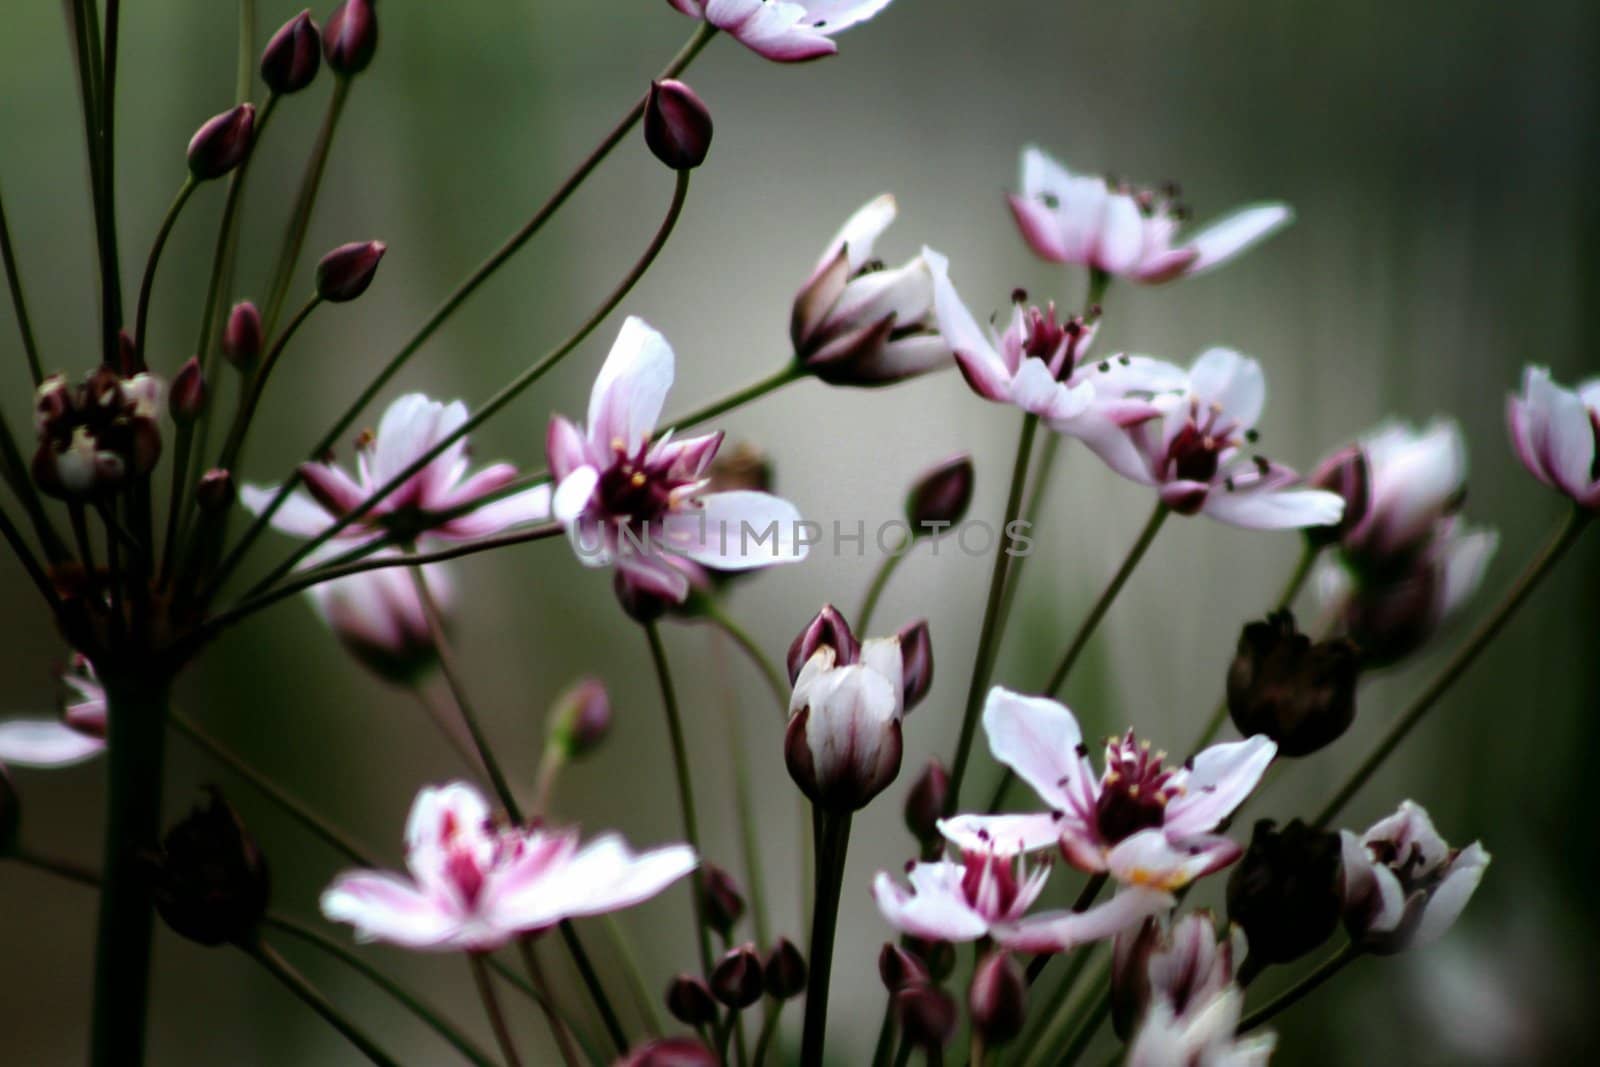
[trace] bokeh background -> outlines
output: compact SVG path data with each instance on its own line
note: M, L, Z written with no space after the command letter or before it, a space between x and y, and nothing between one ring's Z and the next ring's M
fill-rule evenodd
M1220 273L1161 289L1112 289L1103 343L1180 359L1225 342L1263 360L1272 392L1262 431L1273 454L1300 465L1385 417L1456 416L1472 442L1471 516L1503 534L1480 604L1491 602L1544 537L1563 505L1521 471L1504 442L1502 406L1525 361L1547 362L1564 381L1593 373L1599 159L1593 77L1600 10L1579 0L1308 4L902 0L841 40L841 56L794 69L768 64L728 39L714 42L688 75L717 117L716 143L671 246L623 310L645 316L678 348L677 411L768 373L784 360L788 303L831 231L863 200L893 190L902 215L879 252L893 261L927 243L949 254L968 301L1000 307L1016 284L1076 304L1084 279L1031 260L1002 207L1021 145L1035 140L1077 167L1181 183L1201 220L1252 198L1285 198L1300 214L1294 228ZM1586 992L1598 937L1589 766L1595 751L1597 545L1586 542L1347 814L1362 827L1406 796L1427 804L1453 842L1483 838L1496 861L1460 928L1428 951L1359 965L1281 1023L1284 1063L1573 1063L1595 1034ZM389 3L377 62L355 87L308 243L308 258L342 241L378 237L391 245L376 285L359 303L320 312L299 336L271 390L247 475L275 481L464 273L525 218L694 28L661 1ZM500 751L524 789L531 784L547 702L580 673L609 682L619 717L607 747L560 782L558 814L650 844L678 836L662 720L641 634L618 613L608 582L555 540L459 564L459 646ZM384 686L347 659L302 602L292 600L229 636L181 681L180 706L358 838L393 858L415 789L461 772L408 693ZM1266 606L1294 560L1296 538L1173 522L1104 625L1068 697L1097 726L1126 722L1180 747L1215 701L1239 625ZM978 457L977 517L999 515L1016 420L947 373L877 393L799 384L722 423L772 454L780 488L812 518L891 519L914 472L958 449ZM94 360L93 244L75 87L60 4L8 4L0 22L0 173L47 364L78 372ZM636 136L428 347L393 387L477 401L571 330L646 242L672 185ZM909 719L904 780L857 821L836 970L836 1062L862 1062L882 1005L873 958L888 933L866 894L870 875L911 855L898 807L916 767L953 747L989 562L924 547L902 569L878 614L882 626L929 617L939 670L931 699ZM124 7L118 215L129 285L183 172L183 145L198 123L234 102L236 5L162 0ZM741 715L752 749L771 903L779 930L797 929L794 805L770 698L746 663L705 628L673 627L667 638L687 706L710 856L737 870L725 715ZM348 1046L241 954L199 948L159 933L151 1053L153 1063L351 1063ZM85 1052L94 899L86 891L9 864L0 868L0 1061L19 1064L75 1063ZM1144 518L1149 494L1066 450L997 679L1034 687ZM204 781L227 788L272 857L277 908L305 919L339 861L235 779L174 738L167 807L176 817ZM238 296L259 295L331 78L282 107L255 165ZM775 656L825 598L853 609L876 562L868 551L767 574L738 588L729 608ZM1365 686L1358 724L1340 744L1301 764L1255 810L1284 818L1317 805L1460 634L1446 634L1424 657ZM13 560L0 558L0 711L48 709L63 648ZM151 349L168 369L190 354L221 188L203 189L173 235L156 292ZM97 864L103 765L18 774L34 848ZM474 439L478 455L539 467L549 412L580 412L616 321ZM292 959L410 1063L448 1062L449 1051L355 975L294 943ZM693 955L681 888L621 919L655 988ZM462 963L376 948L365 951L489 1041ZM7 418L25 425L29 392L8 305L0 308ZM532 1062L550 1062L538 1019L519 1004L518 1031ZM258 42L299 7L257 0ZM292 547L269 535L257 567ZM589 940L616 975L597 929Z

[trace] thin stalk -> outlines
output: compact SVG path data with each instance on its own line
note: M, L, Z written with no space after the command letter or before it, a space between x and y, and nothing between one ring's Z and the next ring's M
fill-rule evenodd
M660 1036L663 1031L663 1023L654 998L648 988L638 959L614 915L608 914L602 917L602 924L613 953L622 962L624 977L642 1025L653 1036Z
M802 1036L801 1067L820 1067L823 1062L832 961L839 907L845 870L852 817L850 813L827 813L815 808L819 825L816 888L808 964L809 968Z
M1513 585L1496 608L1477 628L1430 684L1396 720L1379 743L1317 817L1313 825L1321 829L1331 822L1438 701L1475 661L1587 527L1593 514L1574 506L1544 547Z
M12 490L27 514L46 559L56 563L65 558L67 551L61 538L43 507L40 496L32 479L30 464L23 458L4 416L0 412L0 475Z
M23 289L21 277L4 208L3 195L0 195L0 257L3 261L7 282L25 356L33 383L37 388L44 376Z
M262 920L266 926L309 944L351 968L390 996L402 1007L431 1029L469 1061L479 1067L496 1067L496 1061L436 1010L338 942L308 925L285 916L270 913Z
M104 47L100 54L98 128L90 136L99 142L99 165L93 177L96 191L96 223L102 286L102 360L108 366L116 366L119 349L119 335L123 314L115 203L115 92L120 20L120 0L106 0L106 13ZM97 20L96 0L88 0L91 30Z
M265 332L269 337L274 330L288 294L318 196L335 134L349 96L352 78L340 74L336 79L333 91L306 165L272 275L267 304L262 310Z
M755 817L748 751L742 711L730 690L722 702L729 761L733 772L735 819L740 839L752 920L756 943L761 950L772 946L765 891L760 836ZM724 629L736 643L738 638Z
M1086 967L1092 954L1093 945L1083 945L1073 952L1066 962L1066 967L1049 998L1039 998L1038 1004L1065 1004L1067 997ZM1034 1012L1042 1026L1032 1028L1033 1032L1019 1047L1028 1047L1035 1044L1032 1037L1054 1033L1058 1020L1063 1027L1066 1023L1053 1017L1047 1018L1043 1011Z
M698 855L704 855L699 834L688 754L679 708L666 653L657 625L653 622L643 624L661 694L667 723L678 795L686 840ZM692 875L692 902L698 949L703 974L709 976L713 970L710 938L704 908L704 869L697 866Z
M1089 909L1107 884L1109 876L1103 872L1090 877L1082 888L1071 908L1074 913L1083 913ZM1025 976L1028 986L1034 984L1056 954L1038 954L1028 965ZM1073 960L1074 966L1069 970L1066 982L1069 986L1080 971L1088 953L1079 953Z
M250 426L272 372L295 333L324 301L320 295L313 294L294 315L256 367L249 381L241 391L235 418L217 464L221 469L232 470L236 468Z
M1236 1029L1238 1033L1246 1033L1259 1027L1278 1014L1291 1007L1337 974L1345 967L1363 954L1361 948L1356 943L1351 943L1327 958L1313 970L1267 1004L1245 1017Z
M755 1047L750 1062L754 1067L760 1067L765 1061L768 1049L776 1033L781 1016L782 1008L782 1003L775 1003L765 1014Z
M871 1062L873 1067L888 1067L894 1047L895 1036L894 1003L894 996L891 992L886 998L884 1010Z
M886 556L875 573L866 591L860 608L856 616L856 630L863 634L870 632L868 628L883 593L890 579L906 556L910 554L915 544L915 540L906 545L904 551L891 553Z
M1041 446L1027 498L1027 502L1022 519L1025 529L1032 530L1037 526L1047 488L1050 482L1063 435L1050 432ZM1005 592L1002 601L1002 616L1009 618L1013 603L1022 586L1022 576L1030 556L1024 555L1014 560L1010 568Z
M351 1021L344 1017L328 999L270 945L259 940L256 944L244 947L245 952L260 963L287 988L337 1030L370 1061L383 1067L398 1067L398 1062L386 1053Z
M1076 1064L1080 1059L1110 1014L1111 1008L1111 993L1108 985L1096 998L1089 1010L1082 1016L1071 1037L1066 1043L1059 1062L1064 1065Z
M1043 1030L1028 1046L1026 1055L1022 1060L1023 1067L1042 1067L1047 1063L1066 1064L1072 1061L1056 1053L1086 1020L1084 1008L1093 1015L1094 1005L1090 998L1099 999L1101 989L1109 990L1110 960L1104 957L1086 981L1082 980L1088 958L1094 946L1085 946L1079 951L1084 961L1069 969L1057 991L1058 1008ZM1109 1005L1108 993L1105 1003Z
M627 1051L628 1041L626 1034L574 925L570 920L563 920L558 927L560 935L593 1003L601 1016L602 1022L618 1054Z
M774 697L781 717L786 721L788 708L790 689L784 674L748 632L727 614L718 603L709 603L702 609L706 618L733 641L762 675L763 680Z
M146 337L148 325L148 313L157 266L171 232L182 210L197 187L196 182L192 175L186 175L185 179L163 218L151 247L141 281L136 310L134 345L136 366L145 366Z
M1000 632L1003 628L1001 605L1010 557L1003 539L997 546L970 684L957 747L953 761L945 812L948 816L958 809L959 795L975 734L976 727L996 655ZM1002 534L1019 515L1033 443L1039 420L1037 415L1029 413L1023 419L1014 461L1007 503L1001 527Z
M91 870L73 861L40 854L23 847L18 847L6 854L4 858L89 888L98 889L102 883L99 876Z
M537 1000L544 1013L559 1051L567 1067L576 1067L581 1061L572 1033L556 1012L550 986L535 952L531 938L523 938L518 940L518 948L533 987L542 993ZM485 994L488 1002L494 999L490 992Z
M242 101L248 99L252 93L256 57L255 34L256 9L255 0L240 0L238 24L235 98Z
M482 957L479 953L468 953L468 960L478 994L483 1004L497 1042L508 1067L520 1067L521 1061Z
M806 371L796 363L789 363L773 373L734 392L679 417L668 420L667 425L674 428L684 428L709 420L773 392L782 387L807 376Z
M464 765L475 776L486 776L486 769L478 756L470 734L453 705L435 698L427 679L419 678L409 688L433 725L461 759ZM533 813L536 817L543 809L543 784L541 779L540 794L541 798Z
M47 574L33 553L20 531L3 510L0 510L0 532L42 596L54 611L59 603L59 598Z

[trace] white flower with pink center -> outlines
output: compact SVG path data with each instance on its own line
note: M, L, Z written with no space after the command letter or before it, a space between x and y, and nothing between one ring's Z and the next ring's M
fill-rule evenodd
M728 33L747 47L766 58L782 62L797 62L834 54L838 49L832 37L843 30L869 19L887 7L892 0L668 0L677 10Z
M1341 830L1343 894L1346 924L1352 936L1367 950L1386 954L1433 942L1449 929L1464 910L1489 865L1490 855L1477 841L1462 849L1452 849L1438 833L1425 809L1407 799L1394 814L1382 819L1360 835Z
M1523 465L1543 483L1570 497L1580 506L1592 511L1600 509L1600 378L1592 378L1571 390L1554 383L1547 368L1529 366L1524 373L1522 395L1508 398L1507 419L1513 446Z
M0 763L37 768L55 768L77 764L100 754L106 748L107 701L104 689L86 658L74 652L69 666L59 678L71 694L64 704L59 719L21 718L0 722Z

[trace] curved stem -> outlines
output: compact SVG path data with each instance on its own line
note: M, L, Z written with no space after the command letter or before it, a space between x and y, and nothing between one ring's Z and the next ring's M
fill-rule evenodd
M398 1067L398 1062L384 1052L367 1035L341 1014L327 998L269 944L259 941L253 945L243 946L245 952L260 963L287 988L336 1029L370 1061L383 1067Z
M723 680L726 692L722 707L729 762L733 772L734 812L740 840L753 929L757 946L764 950L772 945L767 909L759 831L756 822L751 784L747 740L744 728L743 711L728 684L725 670ZM740 639L734 632L724 628L723 632L737 643ZM725 666L726 657L718 655L719 662ZM750 653L755 661L757 650ZM726 646L719 646L718 652L724 651Z
M790 689L784 674L747 631L728 615L719 604L708 602L702 610L706 618L733 641L759 671L778 705L780 715L786 722Z
M273 272L267 305L262 309L266 335L271 336L290 287L320 189L334 137L350 91L352 78L345 76L336 76L335 85L305 169Z
M764 1063L768 1049L776 1033L781 1016L782 1003L772 1005L765 1015L750 1062L755 1067L760 1067Z
M637 956L613 913L601 917L612 952L623 963L623 973L637 1012L644 1027L653 1036L661 1036L663 1029L661 1017L657 1009L655 999L647 987Z
M43 379L43 371L27 308L20 273L4 208L3 195L0 195L0 260L2 260L23 349L33 383L37 387Z
M1317 968L1302 978L1267 1004L1244 1018L1237 1028L1237 1033L1246 1033L1259 1027L1278 1014L1292 1006L1337 974L1346 966L1362 955L1362 950L1352 942L1319 964Z
M531 937L518 940L518 948L533 987L542 994L536 999L543 1012L566 1067L578 1067L581 1061L570 1030L556 1012L549 984L535 952ZM492 992L487 996L492 1000Z
M626 1034L574 925L570 920L564 920L558 925L559 932L590 997L600 1015L604 1026L616 1050L620 1054L627 1050L628 1044Z
M1064 1065L1076 1064L1080 1059L1110 1014L1111 1008L1111 993L1108 985L1103 992L1098 994L1094 1002L1078 1023L1071 1038L1067 1041L1058 1062Z
M667 425L676 429L682 429L706 421L758 399L784 386L807 376L805 370L796 363L789 363L772 374L708 404L667 421Z
M1034 471L1023 516L1024 529L1030 531L1036 528L1061 443L1062 435L1050 432L1041 446L1038 460L1034 465ZM1015 559L1010 568L1001 607L1002 617L1009 618L1013 603L1022 586L1022 575L1030 556L1024 555Z
M149 307L157 267L169 236L181 212L198 185L192 175L187 175L161 223L151 247L142 278L136 307L134 345L136 366L144 366Z
M1379 743L1317 817L1313 825L1320 829L1328 825L1462 674L1469 668L1586 528L1593 515L1574 506L1541 551L1517 580L1496 608L1477 628L1430 684L1396 720Z
M914 541L907 544L904 551L891 553L886 556L874 575L865 593L861 607L856 616L856 631L862 634L870 633L869 626L882 594L891 578L905 557L909 555L915 543Z
M468 953L468 960L476 988L490 1022L491 1027L508 1067L520 1067L521 1062L482 957L479 953Z
M233 423L217 464L221 469L234 470L237 466L247 432L264 393L269 377L293 336L309 317L324 301L320 295L314 293L300 308L288 323L257 366L241 392Z
M59 604L59 598L49 577L31 550L21 532L6 514L0 509L0 532L19 561L53 612Z
M996 656L995 652L1003 625L1001 606L1010 556L1005 540L1005 532L1020 513L1033 442L1039 421L1038 416L1030 413L1024 416L1014 461L1007 503L1001 527L1001 539L997 544L986 604L956 752L953 760L945 811L948 816L958 810L960 790L968 761L982 704Z
M802 1036L801 1067L819 1067L823 1062L833 950L852 819L851 813L830 813L814 808L819 825L816 870L816 889L808 963L809 969Z
M1075 913L1086 912L1107 884L1109 877L1106 873L1102 872L1091 877L1082 888L1071 909ZM1026 982L1030 986L1034 984L1057 954L1053 953L1048 954L1042 953L1035 956L1030 962L1025 973ZM1063 989L1069 987L1081 970L1087 959L1087 952L1080 952L1074 959L1064 981Z

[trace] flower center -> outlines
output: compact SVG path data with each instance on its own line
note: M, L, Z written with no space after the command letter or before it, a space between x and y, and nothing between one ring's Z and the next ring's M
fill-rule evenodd
M1060 317L1053 300L1042 309L1037 306L1029 306L1024 313L1021 349L1023 356L1043 360L1056 380L1067 381L1077 366L1090 332L1083 316ZM1022 303L1026 302L1026 293L1019 289L1013 295L1015 302Z
M675 493L684 486L693 484L692 480L675 475L667 464L651 462L648 457L649 441L642 443L636 452L629 456L620 440L613 444L616 459L601 475L598 488L599 496L605 510L612 518L639 525L648 524L659 519L670 509Z
M1131 730L1123 739L1112 741L1108 748L1107 763L1095 809L1096 826L1100 836L1107 843L1114 844L1142 830L1162 826L1169 801L1182 792L1178 769L1163 766L1164 752L1151 752L1149 742L1137 742Z
M1168 449L1167 459L1172 478L1207 483L1214 479L1219 469L1221 453L1239 445L1237 423L1224 420L1221 406L1214 403L1205 409L1201 408L1198 400L1192 400L1189 420L1174 437Z
M989 915L1007 915L1018 898L1020 887L1011 862L990 852L964 853L963 860L965 869L962 880L962 890L969 904L981 913Z

